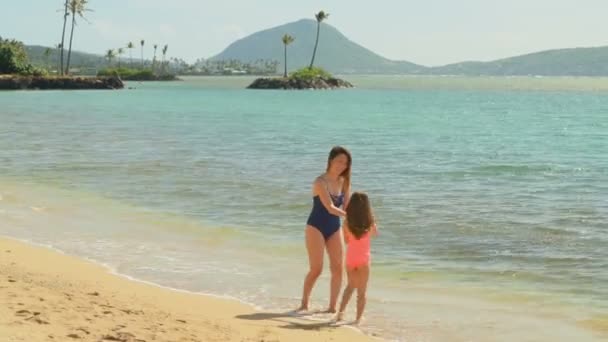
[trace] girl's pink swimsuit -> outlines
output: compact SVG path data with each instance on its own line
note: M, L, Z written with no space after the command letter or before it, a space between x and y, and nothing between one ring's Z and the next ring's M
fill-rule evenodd
M356 239L348 229L344 229L344 233L347 239L346 264L347 269L355 269L355 268L367 265L370 263L371 255L371 243L370 238L372 231L375 232L374 226L372 229L363 235L360 239Z

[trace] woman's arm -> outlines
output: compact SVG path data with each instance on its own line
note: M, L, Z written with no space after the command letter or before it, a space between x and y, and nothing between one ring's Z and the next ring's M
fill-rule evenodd
M314 193L318 195L321 201L324 206L328 211L330 213L336 216L344 216L346 215L345 211L339 208L334 205L327 188L324 180L317 178L314 183L313 187L314 189Z

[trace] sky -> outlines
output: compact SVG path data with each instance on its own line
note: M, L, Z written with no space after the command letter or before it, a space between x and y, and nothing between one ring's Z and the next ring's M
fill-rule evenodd
M473 60L485 61L554 48L608 45L607 0L360 0L226 0L213 2L200 0L89 0L89 7L94 11L85 13L88 21L79 21L74 38L74 50L103 54L109 49L123 47L130 41L138 45L141 39L146 40L146 55L151 56L153 44L169 45L168 57L179 57L191 62L199 58L207 58L219 53L235 40L261 30L305 18L314 18L314 14L322 9L331 14L327 23L334 26L353 41L387 58L407 61L430 66ZM60 40L62 25L62 0L0 0L0 37L19 39L25 43L49 46L57 44ZM135 50L133 55L138 56L140 51Z

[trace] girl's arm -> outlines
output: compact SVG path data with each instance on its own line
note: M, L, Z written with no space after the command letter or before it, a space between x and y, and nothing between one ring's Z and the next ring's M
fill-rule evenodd
M371 228L371 232L374 237L378 235L378 230L377 225L378 224L374 223Z
M349 243L351 237L349 236L351 235L346 221L345 219L343 226L343 235L344 243L347 244Z

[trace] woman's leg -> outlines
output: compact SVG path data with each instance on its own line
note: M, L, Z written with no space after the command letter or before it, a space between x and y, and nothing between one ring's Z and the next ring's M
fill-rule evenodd
M319 230L311 226L307 226L305 230L306 241L306 245L309 261L309 270L304 281L302 299L300 308L297 310L309 310L310 295L315 284L322 271L323 263L323 253L325 242L323 236Z
M337 302L342 284L342 276L344 271L343 266L343 249L341 231L339 230L325 242L330 264L331 276L330 299L329 306L326 312L335 313L336 311Z

